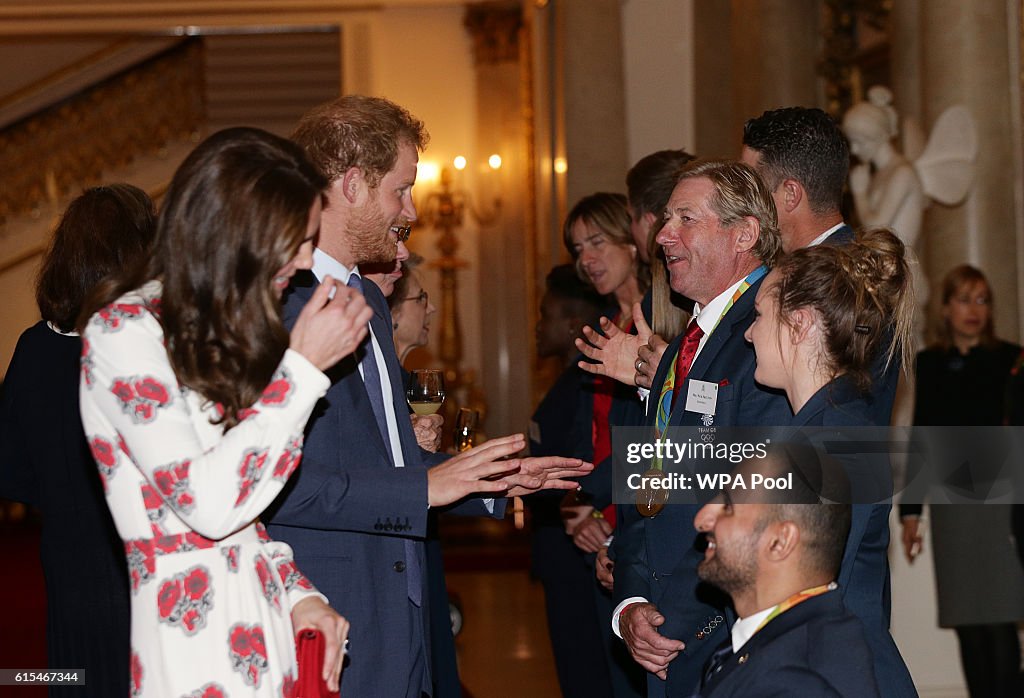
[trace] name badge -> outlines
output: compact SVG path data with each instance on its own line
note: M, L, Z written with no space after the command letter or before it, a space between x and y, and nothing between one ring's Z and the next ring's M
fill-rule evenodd
M718 383L703 381L695 379L688 381L687 396L685 406L686 411L694 412L700 414L714 415L716 410L718 391L719 387Z

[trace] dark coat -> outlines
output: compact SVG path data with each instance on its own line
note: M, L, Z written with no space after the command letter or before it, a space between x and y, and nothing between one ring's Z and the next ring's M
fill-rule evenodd
M890 634L891 592L888 553L890 538L889 517L891 506L892 484L888 456L857 454L842 459L856 497L852 507L851 526L839 572L839 593L845 606L863 623L868 643L873 653L875 673L879 680L880 694L886 698L915 698L917 693L908 670ZM813 439L819 442L857 439L857 427L872 427L874 411L868 397L860 393L849 380L840 376L814 394L793 418L792 427L812 429Z
M682 640L687 646L669 667L667 683L649 674L648 694L651 698L662 695L687 695L699 681L705 661L726 636L724 613L727 597L697 579L696 567L704 555L695 547L696 533L693 522L701 503L670 503L656 517L640 519L620 530L613 543L615 559L615 596L618 601L633 596L642 596L656 605L666 620L660 631L665 636ZM669 426L699 426L701 416L684 410L687 387L694 378L719 384L714 425L723 426L787 425L793 417L784 394L757 385L754 380L755 357L753 348L742 336L753 320L754 300L762 279L754 283L725 314L695 360L670 417ZM681 335L673 340L664 354L652 384L660 387L682 341ZM652 424L654 411L652 406L647 420Z
M327 372L333 383L313 414L307 429L302 463L271 510L268 529L272 537L292 545L298 566L351 624L350 637L352 648L342 676L342 692L346 695L404 696L417 657L430 658L428 602L417 608L409 599L405 570L414 563L423 571L422 599L430 599L424 540L428 533L427 467L408 418L396 420L405 466L395 469L381 436L355 359L349 356ZM375 313L369 322L385 359L392 386L391 396L396 416L406 416L407 409L386 301L375 285L365 284L364 297ZM318 283L310 272L297 273L284 304L286 326L291 326ZM432 692L429 666L422 670L422 691ZM470 500L465 506L487 514L481 500ZM413 540L415 560L407 559L406 540ZM495 501L495 514L503 514L503 500Z
M806 600L774 618L725 661L720 671L712 676L699 695L703 698L750 698L799 696L803 698L841 697L846 698L871 698L879 696L878 682L873 672L871 654L862 623L844 607L839 593L828 592Z
M6 376L0 408L0 497L26 502L38 508L43 516L40 554L46 585L48 667L60 669L86 669L91 695L128 695L130 645L129 596L124 549L106 504L100 478L83 430L79 409L79 377L82 342L77 336L61 336L40 322L22 333ZM50 687L50 695L79 695L80 687Z

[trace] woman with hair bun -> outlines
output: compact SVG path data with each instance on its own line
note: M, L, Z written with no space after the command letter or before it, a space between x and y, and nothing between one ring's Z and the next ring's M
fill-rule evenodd
M747 332L747 339L754 344L757 360L755 378L764 385L784 390L798 423L826 404L855 424L870 425L869 417L860 415L859 408L870 399L872 361L884 352L887 370L899 354L905 366L909 357L914 294L901 240L885 229L861 232L854 243L846 246L824 245L800 249L782 258L766 278L757 295L755 320Z
M755 319L745 335L756 351L755 379L766 386L783 390L794 413L792 427L838 428L884 426L872 422L872 368L879 357L885 357L885 370L896 370L898 356L907 366L914 305L913 283L902 241L887 229L863 231L849 245L822 245L799 249L783 257L764 280L755 301ZM847 463L855 491L851 527L837 581L847 608L862 620L873 655L881 696L917 696L916 690L889 632L890 609L888 552L891 481L889 465L857 458Z

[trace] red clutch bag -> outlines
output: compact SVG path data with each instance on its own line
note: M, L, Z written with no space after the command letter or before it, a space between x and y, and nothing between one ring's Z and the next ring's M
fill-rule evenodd
M333 692L328 690L326 682L322 678L324 660L325 640L321 632L313 629L306 629L298 632L296 636L298 675L291 698L339 698L339 692Z

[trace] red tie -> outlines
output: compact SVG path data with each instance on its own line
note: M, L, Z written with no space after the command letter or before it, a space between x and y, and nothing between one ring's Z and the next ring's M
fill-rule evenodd
M695 320L690 323L685 333L676 358L674 385L671 407L674 408L676 397L681 390L691 367L704 332Z

